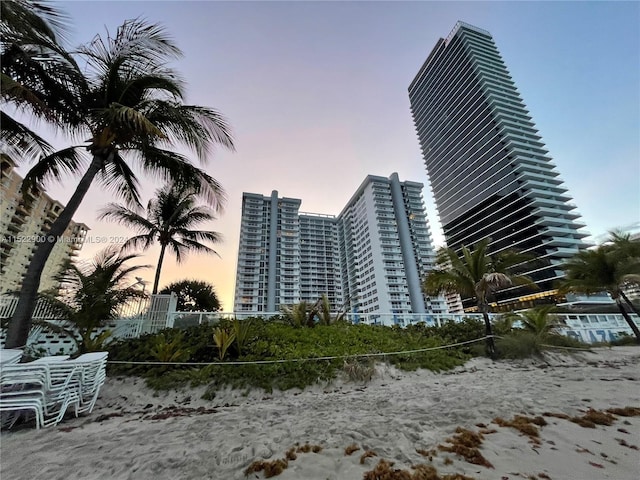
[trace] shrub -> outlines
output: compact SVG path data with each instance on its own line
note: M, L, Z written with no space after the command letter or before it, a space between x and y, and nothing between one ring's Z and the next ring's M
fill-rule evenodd
M624 333L618 333L619 337L615 340L611 341L610 344L612 346L619 346L638 345L635 337L631 335Z
M167 343L180 337L184 349L191 353L190 361L197 363L216 362L218 356L232 360L251 361L308 359L294 362L235 365L211 365L200 368L185 366L169 367L172 371L145 365L112 365L111 372L145 376L150 386L159 389L188 384L195 385L210 385L207 395L212 398L216 388L223 386L242 388L260 387L264 390L302 388L320 381L328 381L344 368L345 361L358 364L353 373L358 377L368 377L367 368L373 369L374 358L357 357L364 354L417 350L442 346L444 341L438 336L426 335L430 328L405 329L338 322L330 325L318 325L313 329L293 327L276 319L272 322L252 318L250 331L241 349L227 347L224 353L214 345L210 326L197 326L184 330L166 330L157 334L120 342L110 347L110 360L153 361L150 346L159 342L162 335ZM401 369L412 370L423 368L439 371L453 368L463 363L470 356L458 347L439 350L376 356L374 361L387 361ZM233 332L233 320L222 320L218 326L220 332ZM328 356L337 358L329 360L319 358Z
M174 335L172 339L167 339L164 333L161 333L153 338L150 354L153 358L160 362L186 362L189 358L190 354L188 348L185 347L182 334Z
M496 340L496 348L498 352L498 357L505 359L521 359L541 355L540 338L535 334L528 332L515 332Z
M242 351L249 340L251 336L252 324L252 319L248 319L242 320L234 319L232 323L234 334L235 332L235 343L237 350L238 356L242 355Z
M564 335L558 334L550 334L542 339L542 343L548 345L560 347L581 348L588 349L592 346L583 342L575 338Z
M234 331L229 328L216 327L213 334L213 338L216 345L218 349L219 360L222 361L226 355L227 350L232 344L235 340L236 336Z
M345 359L343 365L343 370L351 381L356 382L361 382L365 383L371 380L375 372L375 363L370 356L361 358Z

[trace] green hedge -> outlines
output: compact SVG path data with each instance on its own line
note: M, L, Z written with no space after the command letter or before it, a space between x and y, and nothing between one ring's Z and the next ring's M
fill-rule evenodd
M156 389L174 388L185 385L211 384L213 388L225 386L242 387L259 387L266 390L300 388L333 378L344 366L345 358L329 360L313 360L322 357L355 357L359 355L383 353L438 347L450 342L448 335L435 335L428 329L413 328L405 329L390 327L340 323L312 328L294 328L282 322L252 319L251 333L240 356L235 343L229 350L227 361L257 361L305 359L310 360L273 364L192 366L136 365L109 364L109 372L114 375L138 375L146 378L148 385ZM423 368L435 371L448 370L464 363L471 356L462 349L448 349L397 355L387 355L376 357L379 361L386 361L404 370ZM168 343L181 334L180 349L189 351L188 362L204 363L217 361L218 352L213 342L213 326L203 325L183 330L164 330L160 341ZM151 353L157 349L159 333L117 343L110 347L110 360L152 362L159 361ZM231 322L227 321L217 326L228 327Z

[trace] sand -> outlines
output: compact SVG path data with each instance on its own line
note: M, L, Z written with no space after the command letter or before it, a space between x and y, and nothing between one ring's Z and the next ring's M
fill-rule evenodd
M433 465L441 475L459 473L475 479L632 480L640 479L640 417L615 416L613 425L585 428L564 418L546 417L537 439L522 434L516 429L491 422L498 416L508 421L518 414L533 417L549 412L578 416L590 409L601 410L627 406L640 407L640 348L618 347L569 356L553 353L540 360L492 362L486 359L474 359L452 372L437 374L427 371L403 372L381 365L372 381L365 385L340 379L298 392L223 391L212 401L201 400L202 389L155 395L140 380L108 378L94 412L86 417L68 419L56 427L44 429L23 428L0 434L0 476L1 480L142 479L225 479L265 478L264 472L243 474L253 461L282 459L292 446L321 446L321 451L299 452L277 478L284 480L360 480L383 459L394 462L393 469L407 469L416 464ZM479 451L494 468L469 463L454 453L436 451L461 427L477 432L484 428L478 423L486 426ZM345 448L353 444L359 449L346 456ZM361 461L362 454L369 450L376 454ZM432 451L431 460L416 451Z

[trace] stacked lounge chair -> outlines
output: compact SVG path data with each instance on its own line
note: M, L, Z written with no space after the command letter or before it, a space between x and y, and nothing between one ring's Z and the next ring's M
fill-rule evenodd
M98 397L100 388L106 380L106 365L108 352L95 352L82 355L75 359L64 356L45 357L32 362L20 364L2 364L0 372L0 408L1 424L3 428L13 426L18 419L26 415L34 415L37 428L54 425L60 422L70 406L76 414L91 412Z

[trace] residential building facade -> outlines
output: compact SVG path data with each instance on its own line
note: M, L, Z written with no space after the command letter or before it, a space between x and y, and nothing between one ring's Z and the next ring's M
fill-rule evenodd
M16 165L8 156L1 156L1 180L0 233L2 237L0 243L0 293L20 291L22 280L37 245L45 236L53 222L64 208L63 204L53 199L41 190L21 194L22 177L15 172ZM83 223L71 222L64 234L56 243L43 270L39 291L55 289L59 286L55 278L66 261L76 256L82 247L89 228Z
M508 304L516 301L528 307L534 301L551 301L557 293L553 285L563 274L560 264L588 245L582 240L589 235L580 231L583 225L574 205L502 59L490 33L459 21L447 39L440 39L409 86L409 96L413 118L448 247L458 250L463 246L472 246L484 238L491 238L489 254L514 249L529 254L534 259L522 266L521 273L529 275L537 285L537 289L512 288L500 293L497 300Z
M423 296L421 281L435 263L435 255L422 195L423 184L412 182L400 182L397 173L388 178L369 175L338 216L322 214L299 213L300 200L279 197L276 190L268 197L244 192L235 294L234 310L238 312L277 312L281 306L303 301L313 303L326 294L334 311L393 314L418 313L447 313L445 299L440 297L432 298ZM282 221L283 215L288 215L286 226Z
M274 190L270 196L248 193L243 193L242 213L239 250L237 266L234 307L235 312L276 312L281 304L290 304L299 302L300 294L300 265L299 261L300 249L299 211L301 200L278 197L278 192Z
M408 313L447 313L445 300L440 297L431 298L423 296L421 284L426 274L435 266L435 254L422 194L423 184L409 181L401 182L395 172L389 178L369 175L354 194L338 217L338 229L343 295L350 312L403 314Z

